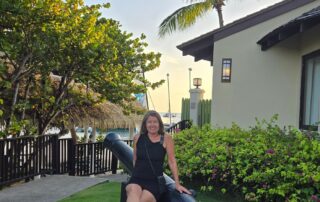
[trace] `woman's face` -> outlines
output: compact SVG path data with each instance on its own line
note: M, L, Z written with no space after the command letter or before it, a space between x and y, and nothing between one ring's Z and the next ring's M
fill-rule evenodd
M153 116L149 116L147 119L146 124L146 126L148 133L153 134L154 134L158 133L159 129L159 122L157 118Z

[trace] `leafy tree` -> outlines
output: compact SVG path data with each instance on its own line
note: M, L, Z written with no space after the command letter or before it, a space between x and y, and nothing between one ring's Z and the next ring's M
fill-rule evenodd
M45 4L30 0L23 1L5 0L0 2L0 46L2 69L1 67L0 89L1 97L6 98L4 101L6 108L4 115L5 122L7 133L11 127L19 130L18 123L12 123L12 120L17 120L17 117L13 117L18 104L24 110L22 102L18 103L18 99L20 86L23 79L27 79L29 83L33 80L32 78L38 67L42 62L43 58L42 51L46 46L45 41L40 39L46 34L42 29L45 23L54 17L51 12L39 8L46 6ZM31 85L26 85L25 92L20 92L27 97L28 87Z
M169 34L177 30L184 30L188 28L194 24L198 18L203 17L207 12L211 12L211 10L216 10L218 14L219 23L220 27L223 27L224 23L223 19L222 8L225 4L225 0L187 0L185 1L190 3L190 5L185 6L175 11L170 15L164 19L161 23L159 27L159 37L163 37L167 34Z
M1 59L7 63L5 74L0 78L1 84L1 97L7 95L5 101L11 104L5 113L7 128L9 128L12 115L16 115L15 120L23 120L20 118L35 119L38 126L38 134L43 134L50 125L55 121L56 117L61 116L64 111L76 105L89 105L106 99L127 106L130 102L132 93L145 92L147 87L156 87L164 81L152 83L141 77L141 72L149 71L159 66L160 62L160 53L145 53L144 48L148 45L142 40L146 37L143 35L139 38L132 38L132 34L122 31L119 23L111 19L102 18L99 10L103 7L108 8L110 4L85 6L83 0L49 0L39 1L33 0L19 1L7 0L0 5L0 51L4 53ZM92 89L100 95L91 98L89 94L85 95L81 92L74 92L73 88L74 82L81 82L86 85L86 89ZM52 81L52 73L59 76L57 81ZM142 81L142 84L136 84L134 80Z

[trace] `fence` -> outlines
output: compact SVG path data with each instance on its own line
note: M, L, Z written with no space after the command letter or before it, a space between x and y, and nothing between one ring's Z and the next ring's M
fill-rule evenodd
M103 142L83 144L73 144L72 139L59 139L57 135L44 135L46 136L32 137L24 137L0 140L0 186L21 180L27 180L35 176L45 174L61 174L68 173L71 175L77 175L82 176L96 174L111 171L115 172L119 167L119 163L109 150L103 146ZM132 146L132 141L127 139L126 143Z
M201 127L202 126L205 124L206 124L210 123L211 115L211 100L200 100L200 101L198 104L198 121L197 125ZM183 98L182 101L182 107L181 116L181 120L190 120L190 99L186 98Z
M181 117L181 120L190 120L190 99L186 98L183 98L182 101Z
M198 104L198 126L203 126L204 124L208 124L210 123L211 115L211 100L201 100Z
M166 132L170 133L171 134L176 133L185 129L187 129L191 127L192 126L192 122L188 120L183 120L175 124L167 129L166 128Z

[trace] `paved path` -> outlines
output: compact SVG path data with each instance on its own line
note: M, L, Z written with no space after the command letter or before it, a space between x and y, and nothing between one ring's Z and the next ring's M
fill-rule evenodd
M83 177L63 175L48 175L45 177L41 177L41 179L30 181L30 182L12 185L11 187L0 190L0 202L55 202L82 190L105 181L117 181L119 182L127 180L127 175L117 174L115 175L100 175L93 177Z

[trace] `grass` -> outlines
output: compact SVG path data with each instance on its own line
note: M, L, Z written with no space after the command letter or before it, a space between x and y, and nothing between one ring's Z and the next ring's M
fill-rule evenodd
M116 182L104 182L74 194L64 199L59 201L60 202L116 202L120 201L120 190L121 186L120 183Z
M74 194L64 199L59 201L60 202L112 202L116 202L120 201L120 187L121 187L120 183L116 182L104 182ZM197 191L197 196L196 198L197 202L227 202L231 201L236 202L236 201L240 201L242 200L238 200L234 197L228 195L224 195L220 193L210 192L201 192Z

